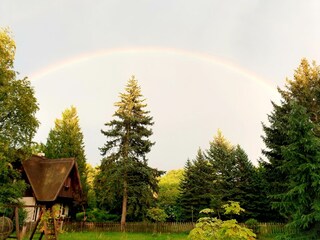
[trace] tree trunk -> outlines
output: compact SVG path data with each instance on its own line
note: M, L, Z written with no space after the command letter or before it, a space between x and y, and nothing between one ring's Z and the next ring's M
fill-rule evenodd
M124 188L123 191L123 197L122 208L121 225L121 232L125 232L126 219L127 211L127 203L128 199L127 186L127 181L126 176L123 183Z

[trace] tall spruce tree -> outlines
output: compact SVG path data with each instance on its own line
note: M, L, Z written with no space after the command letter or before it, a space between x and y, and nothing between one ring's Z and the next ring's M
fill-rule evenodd
M120 101L115 103L117 109L113 116L115 118L106 124L107 130L101 130L102 134L106 136L107 141L101 149L101 154L106 157L102 161L100 169L101 175L105 172L110 173L109 179L117 181L119 188L115 190L122 198L121 228L125 231L125 226L128 210L137 213L143 208L150 206L154 193L158 191L157 178L162 172L148 166L147 161L146 154L150 152L151 148L154 144L149 138L152 134L152 129L150 128L153 124L152 118L146 109L147 105L142 97L141 90L136 79L133 75L129 80L125 89L125 93L120 93ZM110 162L114 162L115 167L114 172L107 168L112 165ZM97 182L103 183L98 178Z
M301 63L296 71L292 80L287 79L285 89L277 88L283 98L279 105L273 104L274 108L273 112L269 115L269 125L264 124L263 127L265 134L263 138L267 148L263 151L269 162L264 162L266 179L269 183L269 194L273 202L273 206L295 226L301 230L308 230L314 224L318 224L316 209L318 204L310 205L310 201L304 199L300 202L301 208L295 212L292 207L296 202L288 202L288 199L294 195L297 188L293 188L293 181L300 189L301 198L295 197L297 202L304 198L310 198L309 193L312 194L317 186L314 182L310 187L309 183L314 176L318 175L319 170L313 165L317 160L318 149L317 142L319 138L320 102L320 69L316 64L310 65L306 59L302 59ZM304 186L308 186L308 190L301 188L301 182L304 177ZM307 208L315 210L315 212L311 213L306 216ZM299 224L295 219L300 215L301 219ZM299 119L300 123L295 122L294 118ZM289 171L288 166L294 168ZM306 177L307 172L310 176ZM313 218L312 223L309 221ZM304 222L304 226L300 223ZM296 179L301 177L301 180Z
M281 171L281 167L285 160L284 159L281 149L289 144L289 140L287 136L288 128L288 120L287 115L289 111L288 105L284 101L279 105L272 103L274 108L272 113L268 115L269 125L263 124L263 129L265 134L262 138L267 148L261 152L266 156L269 161L261 161L260 165L262 172L263 179L267 182L266 189L269 202L265 206L267 212L271 213L268 219L275 221L279 221L281 222L285 220L283 216L276 210L272 208L272 201L271 196L284 192L287 188L288 176L288 172Z
M268 161L263 163L266 170L266 175L267 179L270 184L270 193L271 195L283 192L286 186L287 173L279 171L280 168L284 161L281 149L282 147L287 145L289 140L287 137L288 125L288 120L287 116L290 111L289 103L293 101L306 108L307 113L310 114L310 119L315 125L314 133L320 138L320 70L314 61L311 66L306 59L302 59L300 64L295 73L293 79L287 79L286 84L284 89L277 88L282 98L280 104L276 104L272 102L273 106L273 112L268 117L269 125L263 124L263 129L265 133L263 139L267 149L263 149L263 154L267 157Z
M199 213L202 209L210 207L213 191L213 184L215 179L215 175L213 173L213 169L210 163L205 157L201 149L199 149L195 159L192 161L188 160L185 166L184 171L183 179L181 182L179 187L180 191L180 195L178 199L179 204L181 209L181 219L184 221L197 220L199 216Z
M233 171L233 175L232 180L234 184L234 196L231 200L239 202L242 207L246 210L241 217L243 218L258 217L258 213L255 213L255 208L257 204L257 196L255 190L253 186L254 182L255 168L249 160L247 155L243 149L238 144L234 149L233 156L235 163Z
M252 217L265 220L266 215L264 213L266 194L264 190L265 184L262 178L261 169L256 169L249 160L247 155L243 149L238 145L234 146L225 138L219 129L212 142L210 142L210 148L203 153L200 149L195 160L193 161L188 160L185 166L184 177L180 184L180 192L179 203L182 210L182 220L191 220L191 216L197 217L200 210L210 207L214 209L219 216L221 212L221 207L229 201L238 201L246 210L245 215L236 218L244 220Z
M299 231L306 239L319 239L320 235L320 194L319 190L320 186L320 139L314 134L315 124L310 119L311 116L307 112L305 107L299 105L295 102L290 102L290 111L287 116L288 120L288 128L287 135L288 143L286 146L282 146L281 151L284 160L281 166L279 166L279 170L287 174L287 183L285 191L273 196L274 201L272 205L290 220L288 225Z
M235 191L234 172L234 167L236 163L233 154L234 148L229 141L225 138L220 130L218 130L217 134L212 142L210 142L210 146L206 153L207 158L212 166L213 170L212 174L216 176L216 180L214 184L214 190L211 204L214 209L218 212L220 211L220 208L226 201L231 200L235 197Z
M17 74L14 70L14 62L16 46L14 41L11 37L9 31L4 29L0 29L0 194L0 203L11 203L17 201L22 195L25 188L25 183L20 179L20 174L14 167L20 165L20 161L25 159L30 155L32 139L37 129L39 124L35 116L38 107L33 88L31 87L30 82L27 78L21 79L17 79Z
M56 119L54 128L50 130L45 147L45 156L48 158L70 158L72 157L76 159L79 171L82 186L84 195L83 199L85 203L88 191L87 177L86 164L86 159L84 147L83 133L82 132L79 123L79 119L76 108L73 105L62 113L62 119Z
M249 160L247 155L243 149L239 145L234 146L225 138L220 130L218 130L217 134L212 142L210 142L210 148L205 152L208 160L212 166L212 175L214 175L215 180L213 184L213 191L211 203L211 207L215 209L219 212L221 206L229 201L237 201L247 211L241 216L241 220L247 219L251 217L259 218L259 213L255 212L255 207L261 203L256 199L261 199L259 196L259 192L254 189L257 187L255 180L256 169Z

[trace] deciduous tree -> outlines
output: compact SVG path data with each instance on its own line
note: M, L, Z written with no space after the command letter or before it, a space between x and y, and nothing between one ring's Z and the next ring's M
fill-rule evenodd
M180 193L179 190L179 185L183 178L183 173L184 173L183 169L178 169L180 170L172 170L168 171L165 175L160 178L159 183L159 192L157 200L157 204L160 208L165 210L166 214L168 215L167 220L170 221L176 221L180 220L181 211L177 202Z
M13 67L16 47L13 39L12 39L8 30L0 29L0 161L0 203L9 203L14 201L21 197L25 186L24 182L20 179L20 174L14 168L19 165L19 161L26 159L31 152L32 139L37 129L39 124L35 116L38 107L33 88L27 78L17 79L17 75Z

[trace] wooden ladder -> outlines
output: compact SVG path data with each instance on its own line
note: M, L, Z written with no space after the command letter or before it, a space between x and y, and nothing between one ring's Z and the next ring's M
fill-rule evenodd
M56 240L58 239L58 235L57 231L58 231L57 227L57 223L55 218L54 217L50 217L47 221L44 222L44 231L45 239L48 240Z

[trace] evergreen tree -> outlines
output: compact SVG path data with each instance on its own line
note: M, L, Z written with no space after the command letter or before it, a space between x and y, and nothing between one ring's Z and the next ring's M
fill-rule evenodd
M248 198L250 199L250 207L247 207L248 211L250 211L250 217L254 218L260 222L270 222L274 221L277 222L282 220L282 218L276 210L272 209L270 200L268 197L270 193L269 184L267 180L267 176L265 168L263 162L259 162L258 168L256 167L252 177L252 181L251 190L248 194Z
M284 172L280 170L284 160L281 150L283 146L287 146L289 140L287 136L288 126L288 122L287 115L289 111L288 105L283 101L280 106L273 103L274 108L272 113L268 117L269 122L269 126L263 124L263 129L265 134L262 138L267 148L262 151L267 158L269 162L261 161L261 169L264 170L260 173L263 175L263 179L267 182L266 189L269 202L266 205L266 212L271 213L270 220L277 221L283 221L285 220L278 211L272 210L272 201L270 196L284 192L287 188L288 176L288 172Z
M284 90L278 89L282 97L282 102L278 105L274 104L274 109L272 113L269 117L269 126L264 125L265 134L264 139L267 148L263 152L267 157L269 161L264 163L266 172L265 176L269 184L269 196L271 197L273 207L281 213L289 222L288 226L292 227L303 235L307 239L318 239L320 235L319 224L320 215L318 210L320 205L318 192L319 186L319 159L320 115L320 69L316 64L310 65L306 59L303 59L295 72L293 80L288 80Z
M14 42L7 30L0 29L0 193L0 203L12 203L21 197L25 188L25 184L20 178L20 174L15 168L20 165L20 161L28 158L31 153L31 147L32 139L37 129L39 124L35 116L38 107L33 88L31 86L29 80L25 78L21 80L17 78L17 74L13 68L16 47Z
M319 127L320 115L320 71L318 66L314 62L311 66L306 59L302 59L301 63L296 71L292 80L287 79L285 89L277 88L282 97L280 104L273 103L273 112L268 117L269 125L263 124L263 129L265 134L263 137L266 147L263 151L263 154L267 157L268 161L261 162L265 170L264 174L268 184L268 195L273 196L287 191L290 173L286 171L281 171L282 167L286 162L282 149L287 147L290 143L290 139L287 132L291 131L288 117L291 113L292 109L292 101L305 108L306 113L310 116L309 120L314 123L313 132L315 136L320 137ZM275 213L273 218L279 220L284 219ZM271 212L270 208L268 211Z
M252 163L250 162L246 153L239 145L234 146L223 136L221 131L219 129L217 134L212 142L210 142L210 148L205 152L208 160L212 166L212 174L215 180L213 184L213 192L211 202L211 207L215 208L218 214L221 206L229 201L236 201L240 203L246 211L241 217L241 220L247 219L252 217L259 218L259 214L255 208L261 205L261 193L256 190L257 186L257 181L256 170Z
M178 200L181 208L181 219L184 221L196 220L199 216L199 213L202 209L207 208L210 206L213 190L213 183L215 179L213 172L212 166L208 160L205 157L202 151L199 148L196 158L192 161L188 160L185 166L184 171L184 175L179 187L180 191L180 195Z
M54 159L59 158L70 158L72 157L76 159L79 171L80 177L81 182L84 194L83 199L85 202L88 191L87 179L86 162L86 158L85 154L84 145L83 135L81 129L79 125L79 120L76 109L73 105L70 108L65 110L62 114L62 119L55 119L55 127L50 130L47 140L45 148L45 157Z
M110 179L116 181L120 186L116 189L117 195L121 192L122 202L122 208L121 225L124 231L128 210L135 213L140 211L142 206L147 207L152 203L149 200L154 193L158 191L157 178L163 172L150 168L147 164L146 154L150 152L151 148L154 143L148 139L152 134L152 129L150 128L153 124L152 117L148 115L149 111L145 110L147 105L142 98L141 90L134 76L129 80L124 93L120 93L120 101L114 104L118 108L114 114L114 119L105 124L108 130L101 130L102 134L106 136L107 140L103 147L100 148L102 155L106 157L102 161L100 169L100 174L111 171ZM114 171L108 170L111 162L116 168ZM97 182L103 182L98 179ZM145 204L141 204L144 200Z
M285 89L278 89L285 103L289 103L292 101L294 101L305 108L308 114L310 114L310 120L316 124L317 129L314 130L317 134L319 136L320 112L320 67L316 65L316 62L313 62L311 66L306 59L302 59L300 64L295 73L293 79L287 79Z
M234 148L229 141L225 138L220 130L218 130L217 134L212 142L210 142L210 146L206 153L207 158L212 166L213 170L212 173L216 178L214 185L214 190L211 203L213 208L218 212L219 212L222 205L229 200L233 200L236 196L235 189L235 181L234 176L235 166L236 162L234 156Z
M121 168L121 163L110 158L103 158L99 168L98 173L95 177L94 182L94 189L96 197L97 205L98 208L108 210L109 213L114 214L121 214L122 208L122 202L118 200L123 198L122 189L122 181L121 183L122 174L120 170Z
M320 186L320 139L314 134L315 124L310 121L310 116L305 107L299 105L295 102L290 102L290 111L287 116L288 129L287 134L288 144L281 148L283 162L279 169L282 172L287 173L287 190L272 197L275 199L273 206L289 219L289 226L298 231L307 239L319 239L320 235L320 194L319 190Z
M251 218L258 218L259 216L255 211L256 205L258 205L257 198L257 194L259 195L255 188L254 183L254 179L256 172L255 168L249 160L247 155L243 149L238 145L234 149L233 156L235 163L233 171L233 177L232 177L234 185L234 195L233 199L228 200L231 201L235 201L240 203L242 207L246 210L241 217L246 219Z

